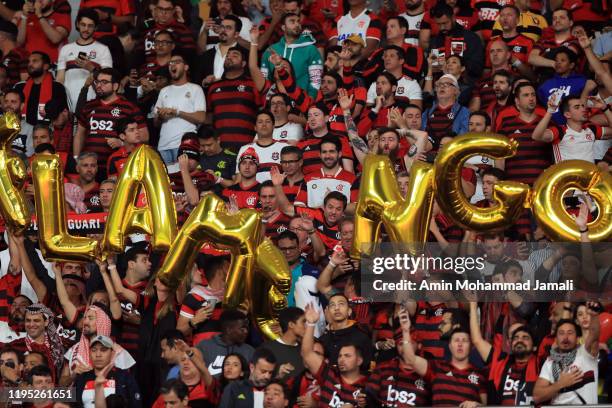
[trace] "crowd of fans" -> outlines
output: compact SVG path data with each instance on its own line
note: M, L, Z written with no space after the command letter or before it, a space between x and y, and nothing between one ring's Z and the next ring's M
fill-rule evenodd
M118 178L133 150L145 143L157 150L167 167L180 223L184 221L204 194L215 193L225 200L230 213L247 207L260 211L266 232L287 259L292 279L286 309L280 312L276 340L264 339L248 311L222 308L230 257L212 245L206 245L176 292L155 278L164 255L149 251L146 235L132 234L125 252L100 263L46 262L38 248L36 229L20 236L5 228L0 255L0 387L74 387L76 402L8 402L16 407L371 407L587 404L607 401L612 375L607 365L609 333L600 330L600 314L609 308L607 302L531 302L514 293L488 301L437 300L384 303L362 296L360 262L349 257L355 227L353 218L365 156L375 153L388 156L395 168L399 191L405 198L414 161L434 162L438 150L455 136L471 132L496 132L519 142L516 155L501 161L478 155L465 162L461 183L466 196L480 208L495 205L494 186L502 180L531 184L552 164L572 159L594 163L606 173L611 162L612 104L610 5L604 0L381 0L212 0L208 3L180 0L81 0L74 23L68 0L10 0L0 4L0 107L21 117L21 130L12 148L27 163L42 153L58 153L64 169L66 206L72 233L100 236ZM526 209L512 229L482 233L461 229L434 203L428 238L450 252L453 244L465 244L488 256L480 280L500 282L580 280L586 287L611 289L610 249L589 246L588 223L598 216L598 207L586 193L575 190L563 200L581 233L582 251L554 245ZM30 177L23 190L33 204L34 189Z

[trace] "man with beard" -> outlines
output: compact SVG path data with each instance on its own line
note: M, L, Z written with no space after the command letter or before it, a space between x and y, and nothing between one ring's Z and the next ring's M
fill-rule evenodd
M202 86L206 86L213 82L222 78L224 71L224 66L225 58L230 48L234 47L238 45L238 40L242 27L242 22L239 17L229 14L221 22L219 36L219 42L203 53L199 58L201 65L198 70L197 78L202 78Z
M467 76L473 79L479 79L483 68L484 53L482 44L480 39L475 33L464 28L456 22L453 9L445 3L439 3L431 9L430 13L440 30L439 34L433 37L430 43L430 52L437 53L438 56L447 58L451 55L458 55L462 57L465 64Z
M274 354L267 349L262 347L256 350L249 365L250 371L250 375L248 379L233 381L225 388L219 406L230 408L249 408L262 406L264 398L264 389L269 384L273 377L277 364Z
M541 369L539 377L536 382L533 393L534 403L539 404L549 401L554 405L564 405L597 404L598 399L597 394L598 360L600 324L597 310L598 304L594 302L588 302L587 305L591 320L588 334L584 340L584 344L579 345L580 328L574 320L561 320L557 323L555 335L556 339L556 347L551 348L551 353Z
M406 12L398 16L405 19L408 25L406 36L406 42L415 46L419 46L419 33L421 28L421 24L425 13L425 6L423 0L405 0Z
M2 311L0 319L0 343L9 343L26 335L25 328L25 316L26 308L32 304L32 301L24 295L19 295L15 297L10 305L6 304L7 297L5 295L4 290L0 289L0 311Z
M499 331L500 327L496 327L496 332L492 344L483 338L478 313L478 302L470 302L470 330L473 344L484 361L489 363L489 381L494 391L488 394L492 399L488 402L497 405L529 405L533 403L533 389L537 378L540 365L535 351L533 337L530 329L526 325L516 324L511 327L508 333L508 340L511 352L509 354L503 351L504 334ZM503 323L503 319L498 319L498 323Z
M498 129L499 133L519 142L517 153L510 158L503 160L502 168L506 173L508 180L526 183L531 185L544 170L551 165L551 147L546 143L533 140L532 135L536 127L543 117L536 112L537 101L535 86L528 82L517 85L514 92L514 103L517 111L517 115L508 115L504 116Z
M89 207L99 206L99 184L96 180L98 173L98 158L96 154L92 152L84 152L78 156L76 168L77 174L76 176L71 177L71 182L78 185L85 192L85 204Z
M338 139L326 136L321 140L320 147L320 154L322 165L320 169L305 175L304 180L306 184L307 202L307 207L314 208L318 208L322 206L325 196L332 191L338 191L345 195L349 202L354 202L357 200L358 186L354 185L357 178L354 174L346 171L340 165L342 145Z
M79 374L93 367L90 356L91 350L91 340L100 335L109 337L111 333L111 320L108 314L101 304L94 304L87 309L84 315L82 330L80 340L67 351L64 356L67 361L62 372L62 376L67 382L68 376L73 380ZM120 346L115 346L114 366L121 369L128 369L137 363L128 352Z
M38 51L34 51L29 57L28 62L28 72L29 78L27 81L17 84L14 89L20 92L24 95L24 105L21 113L25 115L26 122L33 126L45 119L45 104L52 99L58 99L65 102L67 100L66 91L62 84L53 80L53 76L50 72L51 61L48 55ZM27 151L30 152L32 148L32 143L30 138L28 138L27 145Z
M282 19L282 30L284 34L282 38L276 43L270 46L262 56L262 65L261 70L265 77L269 78L273 78L274 67L269 60L270 54L275 53L281 55L291 63L293 70L297 86L303 89L312 97L316 97L320 84L323 67L321 56L315 45L315 41L311 34L302 32L302 27L300 23L300 16L293 13L286 13Z
M97 98L86 103L81 111L77 113L78 125L74 140L73 150L75 157L84 152L93 152L97 153L98 170L98 180L106 180L106 165L112 152L123 144L117 132L117 122L128 117L133 117L138 121L142 142L148 141L149 135L144 117L137 106L118 93L120 77L117 71L111 68L104 68L94 73L94 88L96 92Z
M333 320L330 323L330 330L321 339L329 362L321 355L314 351L314 331L320 319L320 312L311 305L307 306L305 312L306 326L301 348L305 367L315 377L321 388L319 402L321 406L341 407L358 405L358 396L364 392L367 378L361 374L360 367L368 365L371 357L371 342L367 335L359 330L356 324L351 324L348 320L349 309L348 301L344 295L337 294L329 299L328 311ZM367 351L362 348L366 347Z
M383 72L377 76L375 84L375 93L374 104L363 112L358 124L358 129L360 134L366 134L374 127L378 127L387 126L392 111L396 111L400 116L408 102L405 98L398 99L396 95L398 84L397 78L389 72Z
M198 85L188 82L189 66L182 55L173 54L169 62L171 79L171 84L160 91L155 107L156 125L161 124L159 141L157 149L166 164L176 163L178 156L178 150L182 137L185 133L196 132L198 127L205 122L206 102L202 88Z
M538 67L555 69L556 65L554 54L558 48L564 47L574 52L577 56L582 57L582 50L576 38L572 35L571 31L574 23L570 10L563 8L559 8L552 12L552 27L553 31L552 35L544 35L535 45L529 54L528 63L533 66Z
M261 103L261 96L252 79L248 77L245 69L247 62L247 54L245 50L237 46L229 49L226 55L224 65L224 73L221 80L215 82L209 87L207 96L209 116L212 113L212 122L214 129L218 132L223 147L236 152L244 145L252 142L254 137L254 127L257 108Z
M64 84L67 90L70 111L74 112L76 108L79 95L88 77L95 69L112 67L112 57L109 48L105 45L99 42L95 41L94 36L98 23L98 14L92 9L83 9L79 11L76 20L77 30L79 34L79 38L74 42L66 44L60 51L57 69L57 81ZM93 99L95 95L90 88L88 96L88 99Z
M69 2L58 2L54 0L40 0L35 2L31 1L25 2L22 9L13 15L13 19L19 22L17 40L17 44L24 47L29 53L42 52L49 56L49 63L56 63L58 58L58 53L59 49L71 31L71 8Z
M477 81L473 91L471 101L469 105L470 111L474 111L486 108L489 104L495 100L495 93L493 89L493 73L503 69L512 73L512 67L510 63L511 57L511 53L506 43L500 39L490 41L487 50L487 57L490 62L490 73L485 72L483 76Z
M512 88L513 78L511 73L505 70L498 70L493 75L493 88L495 95L495 100L490 103L485 109L491 120L492 125L496 123L499 112L508 106L508 101ZM497 131L494 127L493 131Z

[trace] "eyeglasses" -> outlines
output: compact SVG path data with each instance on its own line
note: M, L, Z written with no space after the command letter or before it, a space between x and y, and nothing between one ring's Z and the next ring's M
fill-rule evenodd
M17 367L16 366L15 362L11 360L0 360L0 366L4 366L15 369L13 368Z
M157 11L165 13L169 13L174 12L175 9L173 7L165 8L157 6L156 9Z
M297 246L293 246L289 247L278 247L278 248L281 252L285 252L292 251L297 249Z
M175 42L168 40L155 40L154 43L156 45L171 45Z
M112 83L112 81L110 80L94 80L94 84L97 85L107 85Z
M283 101L278 101L276 102L270 102L270 105L273 106L286 106L286 103Z
M443 88L454 87L454 84L447 82L443 82L441 83L439 82L435 84L435 88L439 88L437 89Z
M282 160L280 161L281 165L284 164L294 164L299 162L300 160L301 159L297 159L295 160Z

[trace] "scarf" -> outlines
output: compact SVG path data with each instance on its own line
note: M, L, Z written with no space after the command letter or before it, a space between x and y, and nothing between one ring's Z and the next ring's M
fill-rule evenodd
M48 307L40 303L36 303L26 307L26 313L37 314L42 314L44 318L48 323L45 335L45 345L53 363L56 375L59 375L59 371L61 370L63 363L64 348L60 338L57 332L57 328L55 322L55 315ZM24 340L29 351L33 350L33 341L28 334ZM60 378L56 376L55 378Z
M562 352L557 349L551 349L549 358L553 361L552 367L553 375L555 382L558 381L560 374L566 369L574 363L578 349L577 347L573 350L568 352Z
M41 106L44 109L45 104L52 98L52 90L53 78L50 73L46 73L43 77L40 89L38 100L38 107L37 112L39 119L43 119L41 112ZM23 91L25 98L25 102L22 111L22 115L27 115L28 103L29 105L31 91L34 84L33 78L32 80L31 78L26 81Z
M72 354L70 364L69 365L71 372L78 362L91 367L90 350L90 342L89 337L82 333L79 342L76 344ZM89 311L92 310L96 313L96 335L102 335L110 337L111 331L111 321L108 315L100 308L94 305L88 307L84 315L86 316Z

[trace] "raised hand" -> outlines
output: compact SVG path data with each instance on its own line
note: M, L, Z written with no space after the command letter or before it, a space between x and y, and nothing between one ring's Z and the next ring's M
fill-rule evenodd
M318 322L320 317L320 311L316 309L312 303L310 303L306 305L305 310L305 318L307 322L313 324Z
M273 185L278 186L282 185L285 179L286 175L280 172L280 171L277 166L272 166L270 169L270 174Z

